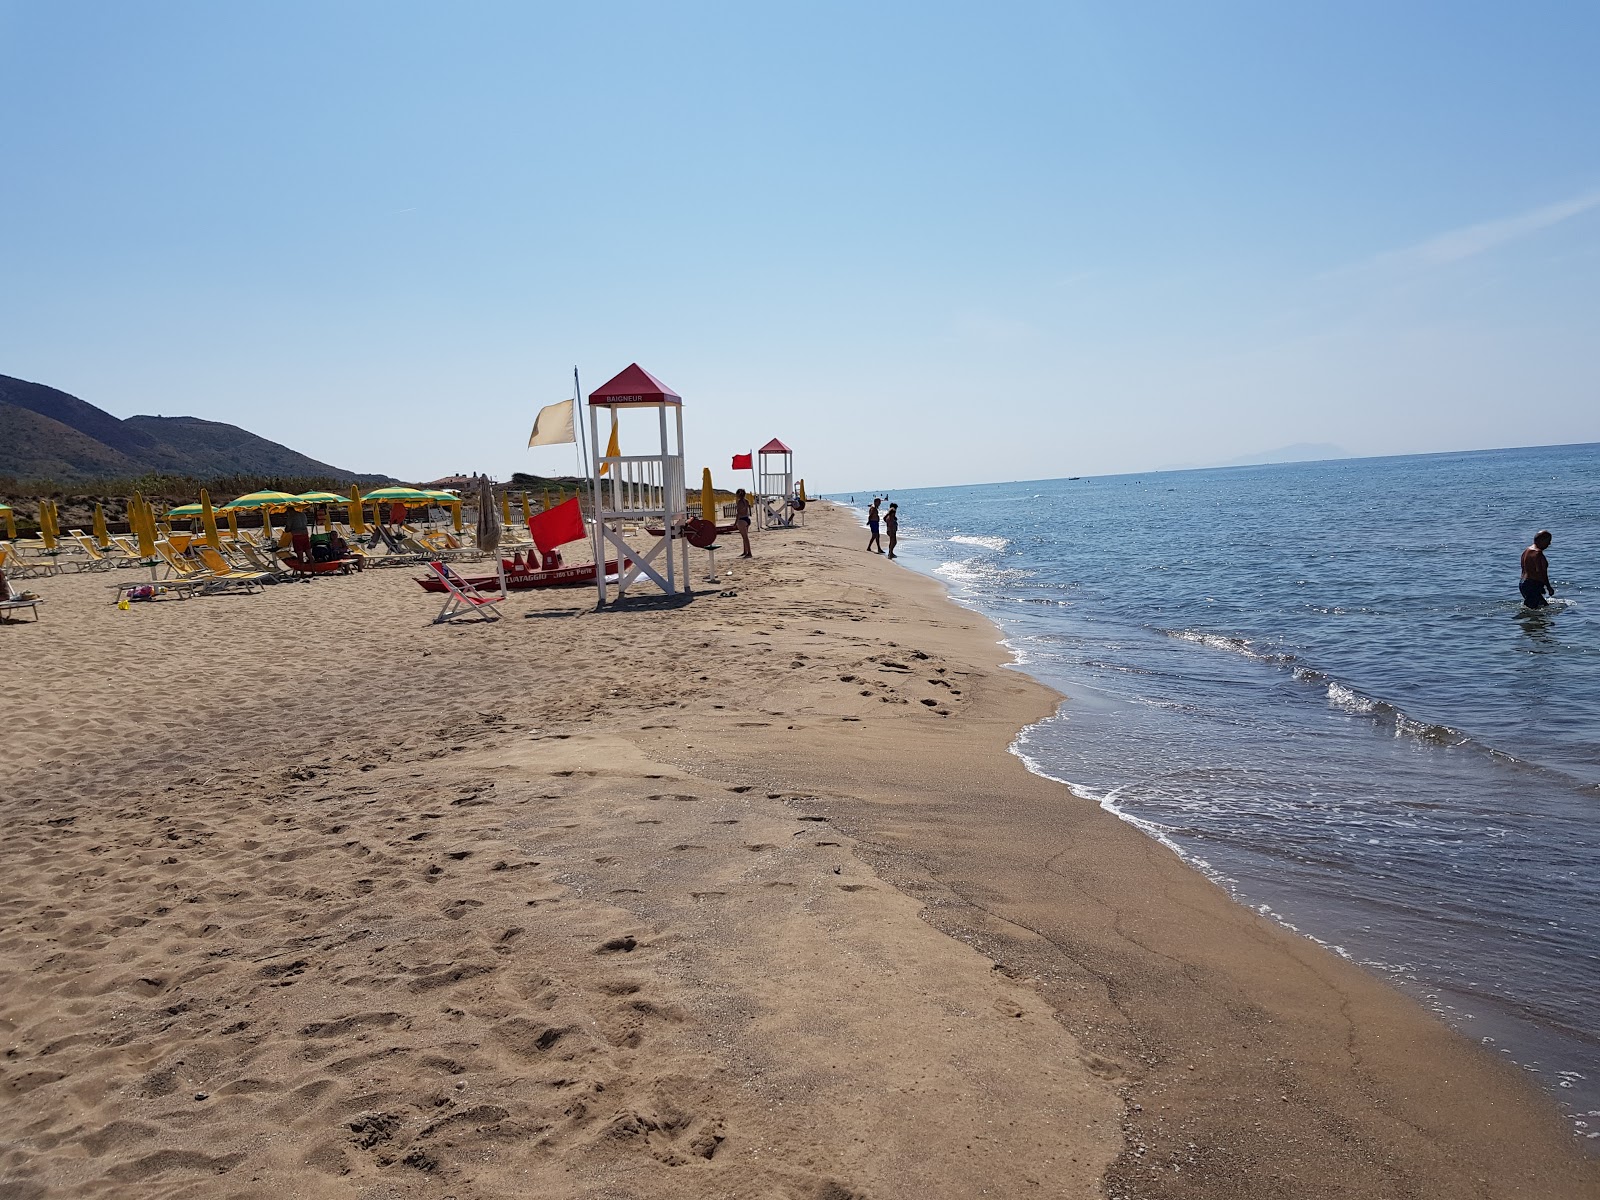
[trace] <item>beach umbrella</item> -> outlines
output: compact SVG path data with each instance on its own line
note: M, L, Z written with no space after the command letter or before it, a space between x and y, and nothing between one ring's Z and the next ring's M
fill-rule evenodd
M271 511L271 507L265 505L260 508L261 524L263 538L270 539L272 535L272 528L270 519Z
M502 522L502 527L508 529L512 524L509 492L502 490L500 497L500 503Z
M550 496L548 487L543 489L543 507L544 511L548 511L551 506Z
M419 489L402 486L389 486L369 492L362 498L368 502L398 502L414 506L426 505L431 501L433 494Z
M222 547L214 513L208 491L202 487L201 494L202 522L204 541L214 549L220 552Z
M136 491L130 507L130 518L137 541L137 548L141 559L150 560L156 559L153 514L140 493Z
M487 476L480 478L476 532L478 547L486 553L494 553L498 550L501 534L501 524L494 500L492 486Z
M362 499L357 485L352 484L347 504L348 520L353 534L357 536L364 536L366 532Z
M38 514L40 529L40 535L47 552L55 553L57 547L57 540L59 533L55 520L53 502L42 498L39 502Z
M0 516L4 517L7 537L12 540L16 539L16 531L14 510L9 506L0 505Z
M298 501L295 496L280 491L264 490L239 497L222 506L223 510L269 509L282 510Z
M525 526L527 521L533 515L527 490L521 492L523 522Z
M808 503L808 499L805 490L805 482L803 478L799 481L798 488L798 498L803 503Z
M702 519L715 523L716 517L716 504L711 471L708 467L703 469L701 496Z
M453 529L456 534L461 534L463 531L462 504L458 497L451 503Z
M237 541L239 534L237 520L237 513L231 510L224 513L230 532L230 537Z
M195 503L175 507L167 513L167 519L193 519L201 516L203 510L201 504Z
M109 537L102 503L96 502L93 520L93 535L96 546L100 549L105 549L109 547Z

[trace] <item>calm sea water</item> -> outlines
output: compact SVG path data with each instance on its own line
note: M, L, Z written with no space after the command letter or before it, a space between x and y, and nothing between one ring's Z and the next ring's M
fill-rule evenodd
M1063 780L1177 849L1245 902L1388 977L1549 1086L1586 1139L1600 1137L1600 444L898 491L904 561L944 578L955 596L998 621L1021 666L1068 695L1060 713L1021 735L1016 750L1039 772ZM1551 528L1556 603L1540 615L1523 609L1517 590L1519 554L1539 528Z

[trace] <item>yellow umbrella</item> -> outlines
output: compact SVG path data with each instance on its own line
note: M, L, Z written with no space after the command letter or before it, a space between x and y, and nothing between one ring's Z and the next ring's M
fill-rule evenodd
M546 512L551 508L550 496L548 487L543 489L543 507Z
M805 490L805 482L803 478L799 481L798 490L798 498L803 503L808 503L808 499Z
M524 524L533 515L531 509L528 493L524 490L521 494L522 502Z
M136 491L130 509L130 516L137 539L137 544L140 558L153 560L155 556L155 546L153 512L144 500L141 494Z
M510 507L509 492L503 490L500 495L500 500L502 520L502 526L508 530L511 526L511 512Z
M10 506L3 506L3 512L6 528L7 537L12 540L16 539L16 532L14 512Z
M462 504L458 499L451 504L453 529L455 533L461 534L463 531Z
M222 547L214 512L208 491L202 487L200 495L200 501L202 509L201 516L205 542L220 553Z
M352 484L347 508L349 524L354 535L361 536L365 535L366 531L363 515L363 506L358 485Z
M38 516L40 528L40 535L47 552L55 552L57 548L58 529L55 522L53 503L47 499L41 499L39 503Z
M227 510L225 515L230 532L230 537L237 540L238 534L237 513L232 510Z
M96 545L99 549L106 549L110 548L109 536L102 503L96 502L93 521L93 534Z
M262 506L260 509L262 524L262 532L264 538L270 538L272 534L272 528L270 518L270 506Z
M702 518L715 524L716 516L715 496L710 468L703 468L701 499Z

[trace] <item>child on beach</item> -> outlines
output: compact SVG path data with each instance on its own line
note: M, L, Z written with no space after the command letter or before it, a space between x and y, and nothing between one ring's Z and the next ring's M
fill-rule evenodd
M883 526L888 535L889 543L887 558L893 559L897 557L895 551L898 539L897 534L898 526L897 503L891 503L884 517Z
M880 527L879 500L875 496L868 511L867 520L870 535L867 549L874 552L883 553L880 542Z

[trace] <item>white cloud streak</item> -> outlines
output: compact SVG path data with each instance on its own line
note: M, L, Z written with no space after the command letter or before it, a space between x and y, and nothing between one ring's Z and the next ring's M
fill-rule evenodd
M1479 256L1507 244L1533 235L1583 214L1600 206L1600 190L1594 190L1577 197L1543 206L1515 215L1443 232L1406 248L1385 252L1352 267L1330 273L1337 275L1347 271L1386 267L1430 267L1445 266Z

